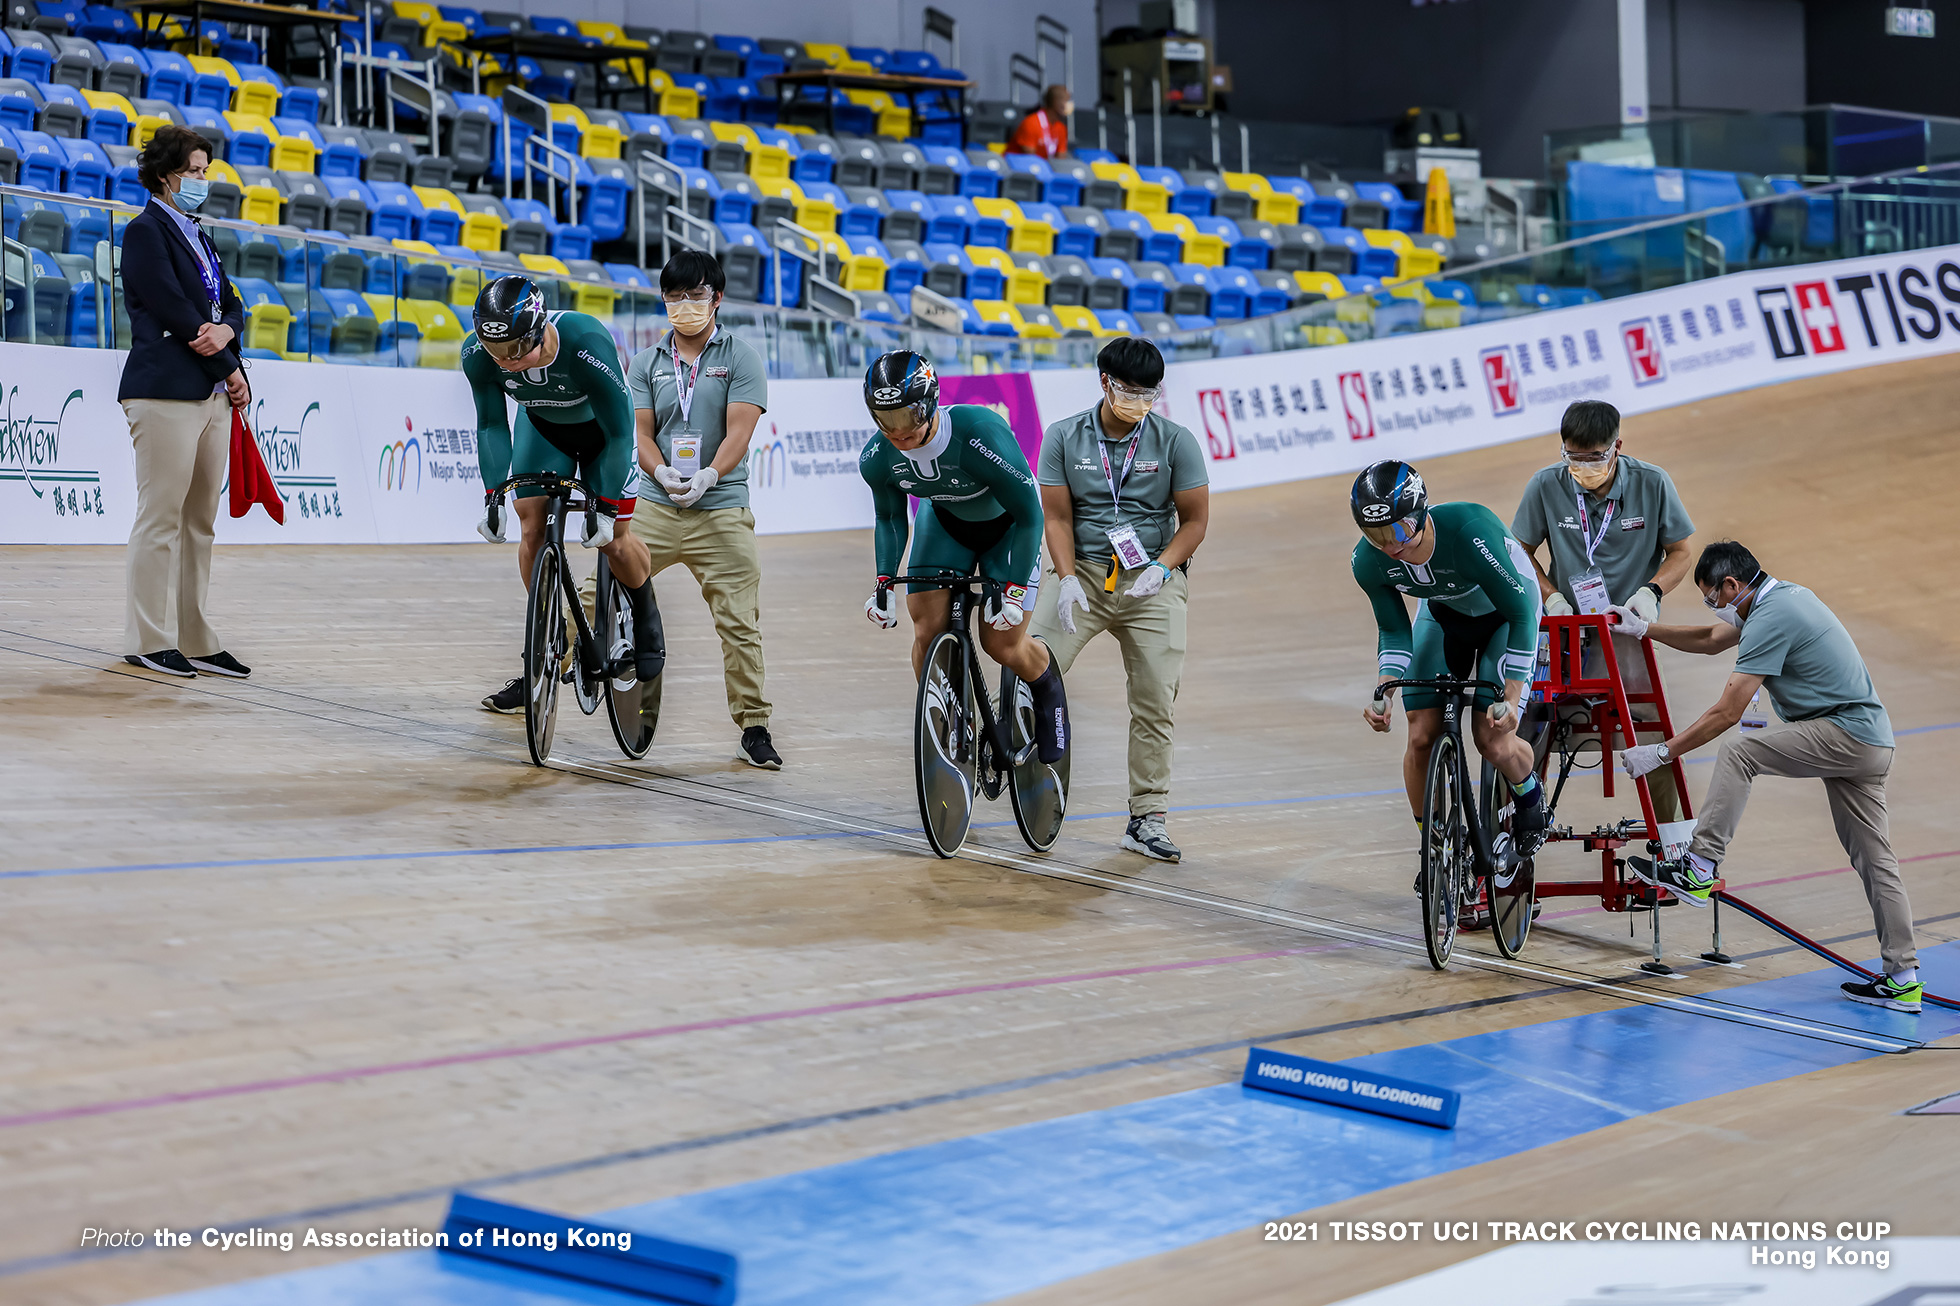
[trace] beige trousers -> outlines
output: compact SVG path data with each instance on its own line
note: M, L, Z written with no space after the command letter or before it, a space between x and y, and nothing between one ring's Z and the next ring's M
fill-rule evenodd
M1820 719L1790 724L1732 739L1721 747L1690 851L1719 866L1745 808L1754 778L1759 775L1823 779L1838 838L1863 883L1874 917L1886 974L1894 974L1917 965L1912 913L1898 863L1890 847L1885 787L1895 750L1862 743L1834 721Z
M755 537L753 513L747 508L683 509L642 499L637 502L630 525L633 534L649 547L654 575L677 563L688 567L700 585L722 645L725 688L730 715L739 728L768 725L773 707L764 696L764 662L759 623L760 560ZM579 590L589 613L592 608L595 584L589 576Z
M1187 645L1187 579L1184 571L1174 570L1158 594L1146 599L1124 597L1139 572L1123 571L1113 594L1105 591L1094 567L1083 567L1078 576L1089 604L1075 611L1076 633L1065 633L1057 618L1058 576L1045 567L1031 632L1047 642L1065 676L1085 644L1104 630L1116 637L1124 660L1130 718L1128 752L1129 811L1133 817L1166 811L1172 765L1174 709Z
M199 401L136 399L122 402L131 429L138 503L126 554L127 582L125 653L144 654L175 648L189 657L208 657L224 647L206 615L212 542L229 452L232 408L224 392Z

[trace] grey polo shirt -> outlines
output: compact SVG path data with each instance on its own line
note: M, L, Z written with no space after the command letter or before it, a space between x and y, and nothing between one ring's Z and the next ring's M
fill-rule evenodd
M1624 605L1638 588L1654 578L1664 555L1664 545L1687 539L1695 529L1667 472L1655 466L1621 453L1614 477L1603 496L1586 494L1585 520L1594 534L1600 531L1603 514L1611 506L1613 515L1589 565L1578 498L1581 491L1562 463L1537 471L1526 488L1511 527L1512 534L1528 551L1549 540L1550 565L1547 571L1556 587L1573 600L1570 579L1595 564L1601 569L1612 603Z
M1876 747L1894 747L1894 738L1888 716L1856 645L1837 617L1808 589L1778 581L1757 597L1743 622L1735 672L1761 676L1779 718L1787 722L1831 718L1857 740Z
M687 421L682 423L674 356L670 353L671 330L658 344L635 355L627 372L635 409L653 409L657 444L664 460L672 462L672 433L686 429L702 436L701 467L709 466L726 435L727 405L739 401L767 409L767 382L764 364L751 346L718 326L701 354ZM699 509L741 508L749 505L746 459L728 473L694 506ZM640 478L639 498L671 505L671 499L651 476Z
M1043 486L1065 486L1070 490L1078 565L1097 576L1104 574L1113 551L1106 531L1118 525L1117 505L1111 494L1110 479L1119 480L1121 522L1135 527L1143 548L1155 559L1176 531L1173 493L1208 485L1208 466L1200 445L1189 430L1153 412L1139 426L1135 456L1127 479L1122 472L1131 437L1107 439L1100 422L1099 405L1050 425L1044 434L1037 478ZM1098 442L1108 453L1110 477L1105 478Z

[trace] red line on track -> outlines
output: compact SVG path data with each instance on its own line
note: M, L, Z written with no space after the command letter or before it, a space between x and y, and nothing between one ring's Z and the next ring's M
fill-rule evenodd
M1333 951L1362 946L1348 942L1051 977L1002 982L729 1017L535 1044L489 1049L411 1061L365 1066L134 1098L104 1101L0 1117L0 1128L8 1128L356 1080L654 1039L689 1033L740 1027L943 999L1096 980L1220 966Z

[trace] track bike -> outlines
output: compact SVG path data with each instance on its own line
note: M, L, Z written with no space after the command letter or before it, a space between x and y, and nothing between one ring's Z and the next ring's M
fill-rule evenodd
M500 534L502 494L518 488L542 488L546 501L546 535L534 559L527 598L524 649L525 733L532 762L543 767L550 757L560 683L572 685L582 713L592 715L603 700L617 745L628 758L641 759L650 747L657 726L663 676L642 685L637 676L633 613L628 589L612 574L606 555L599 554L594 617L588 621L566 553L566 523L572 513L583 512L588 539L597 529L596 516L610 511L585 481L550 472L514 476L486 494L492 530ZM567 626L568 611L576 631Z
M1505 687L1494 682L1446 677L1383 681L1373 692L1378 712L1389 689L1423 689L1440 694L1443 721L1429 758L1424 791L1420 880L1426 951L1433 969L1447 968L1459 930L1480 927L1485 914L1498 950L1506 959L1518 956L1525 946L1534 914L1535 867L1531 855L1520 856L1510 826L1514 803L1500 773L1485 760L1474 802L1462 730L1465 707L1479 689L1502 695Z
M950 590L948 626L928 646L917 693L914 743L916 780L922 823L933 851L943 859L956 856L969 834L975 789L991 801L1007 789L1021 837L1034 851L1047 852L1057 839L1066 813L1069 778L1069 753L1051 765L1038 760L1035 711L1029 686L1003 667L998 700L986 684L970 622L983 594L999 601L1004 586L974 575L935 574L896 576L878 586L881 607L892 585L910 584Z

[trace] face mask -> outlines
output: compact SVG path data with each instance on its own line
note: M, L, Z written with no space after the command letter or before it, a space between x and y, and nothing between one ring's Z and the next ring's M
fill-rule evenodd
M669 319L675 329L685 335L699 334L714 317L713 301L697 302L690 300L669 304L667 308Z
M1110 403L1112 411L1116 417L1127 423L1138 423L1152 411L1152 404L1144 401L1125 400L1112 397Z
M180 184L180 188L174 196L176 206L181 210L187 212L196 212L206 200L209 193L209 184L208 180L185 177Z
M1756 587L1754 583L1746 589L1739 591L1734 599L1724 606L1712 610L1715 618L1737 629L1742 628L1743 620L1737 609L1740 602L1751 593L1755 592Z
M1576 463L1568 459L1566 465L1567 471L1581 488L1591 491L1601 488L1611 480L1617 460L1616 454L1611 454L1604 460L1597 463Z

